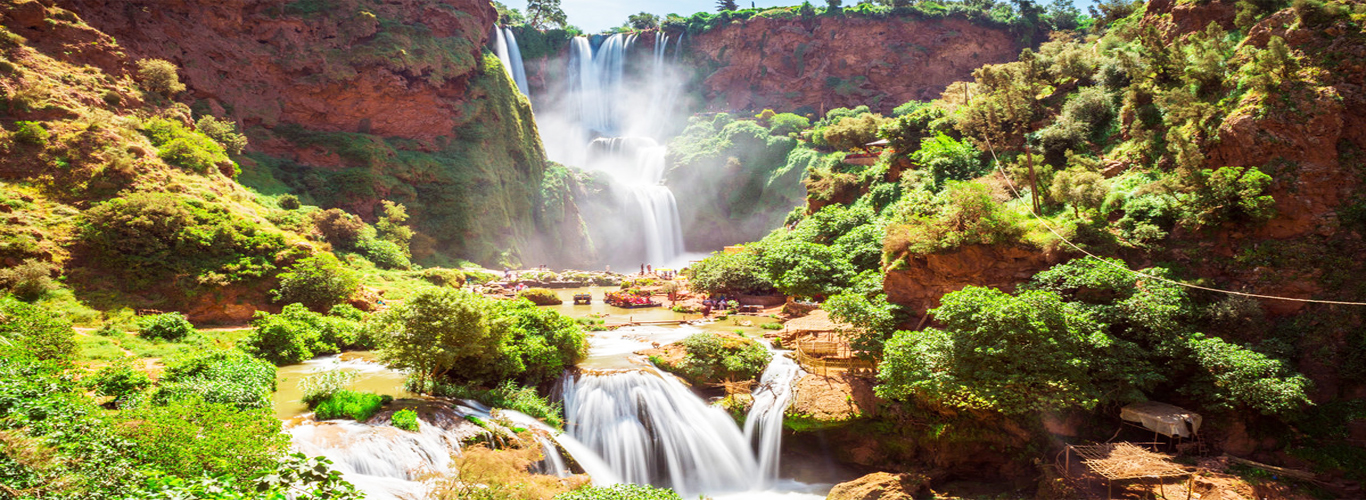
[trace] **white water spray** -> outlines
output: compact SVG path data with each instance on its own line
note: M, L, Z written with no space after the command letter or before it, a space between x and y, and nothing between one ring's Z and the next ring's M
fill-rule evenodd
M495 54L499 59L510 78L512 78L517 88L523 95L530 96L530 90L528 86L523 59L515 35L510 28L494 26L494 48Z
M747 440L755 446L759 469L765 481L765 487L770 485L777 479L780 457L783 416L794 395L794 383L804 373L796 362L786 355L787 351L775 351L772 360L761 377L759 385L752 391L753 401L751 409L745 422L744 433Z

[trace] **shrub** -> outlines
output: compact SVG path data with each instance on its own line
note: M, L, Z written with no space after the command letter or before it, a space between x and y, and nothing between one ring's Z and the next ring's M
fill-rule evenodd
M859 116L845 118L825 128L823 133L824 141L832 148L836 150L867 150L867 144L878 140L878 132L880 128L887 120L879 115L866 113Z
M275 466L275 459L288 449L288 437L280 431L281 423L268 408L244 410L223 404L193 400L168 402L164 405L144 405L117 413L113 417L117 423L111 428L134 445L132 453L138 461L148 464L165 473L183 477L193 477L205 475L224 475L236 478L252 477L257 471Z
M186 86L180 82L177 73L177 67L169 61L158 59L144 59L137 62L138 68L138 79L144 89L150 92L158 93L165 97L169 97L185 90Z
M103 368L82 381L85 386L102 396L114 397L116 402L120 402L138 394L152 385L152 380L145 372L134 369L130 360L124 359Z
M1194 192L1183 196L1186 206L1182 222L1197 228L1215 226L1227 221L1262 221L1272 218L1275 213L1273 197L1265 193L1271 182L1271 177L1256 168L1248 167L1223 167L1216 170L1205 169L1199 172L1196 181L1200 187Z
M754 379L760 376L773 356L764 346L751 340L740 337L723 337L709 333L699 333L686 338L681 342L687 351L687 355L681 365L675 368L686 378L699 382L733 381Z
M347 250L354 248L361 239L362 232L366 225L360 218L337 208L317 212L314 218L315 226L328 242L340 249Z
M524 298L539 306L548 305L558 305L564 302L554 291L543 288L531 288L518 293L518 297Z
M905 253L922 255L972 244L999 244L1017 242L1024 230L1018 225L1017 216L992 199L986 186L976 182L950 182L945 190L935 197L938 206L935 213L928 216L911 216L907 224L890 226L884 244L884 253L890 256L899 256Z
M162 281L172 281L179 276L192 276L199 282L238 282L263 278L275 270L274 259L287 248L283 237L279 232L269 232L255 222L230 212L225 206L184 195L165 193L134 193L97 204L84 213L80 239L92 252L92 261L102 268L129 282L120 284L126 288L138 288Z
M310 409L314 408L324 400L345 389L355 377L356 373L335 369L309 375L301 379L298 385L302 396L302 400Z
M914 155L914 160L931 171L936 186L943 186L949 181L961 181L973 179L985 173L985 167L981 161L979 151L969 143L955 140L942 133L938 133L935 137L922 139L919 150Z
M761 328L765 330L779 330L783 328L783 325L780 323L772 322L770 323L765 323L761 325Z
M279 275L280 284L278 289L271 291L278 302L292 303L301 303L315 311L325 310L350 298L359 289L360 279L356 272L344 267L336 257L329 253L324 253L302 259Z
M782 113L773 116L769 121L770 123L769 133L772 135L783 136L809 129L811 125L810 120L805 117L791 113Z
M277 201L278 206L282 209L287 210L297 210L302 206L298 197L292 194L286 194L280 196Z
M195 350L184 351L166 360L167 367L160 380L160 384L151 399L161 404L173 401L198 399L211 403L229 404L241 408L268 408L272 406L271 395L276 389L276 368L268 362L253 357L242 351L235 349L207 348Z
M28 121L20 121L15 123L17 129L13 134L14 139L21 144L26 144L41 147L46 147L48 143L49 133L40 123Z
M29 358L54 361L61 363L69 362L76 353L77 347L74 337L75 333L69 322L54 312L42 307L21 302L8 295L0 295L0 351L1 357Z
M394 427L412 432L419 432L419 423L416 412L410 409L403 409L394 413L391 418L391 423Z
M462 271L454 269L436 268L429 268L422 271L422 275L423 279L436 286L445 286L459 288L466 282L466 275Z
M394 242L378 239L362 239L355 248L377 266L383 269L407 269L412 266L406 253Z
M195 327L189 322L185 316L177 312L142 317L138 319L139 335L146 338L159 339L173 342L177 342L185 339L196 332Z
M816 297L837 293L839 289L846 286L855 273L852 264L834 247L793 239L787 239L764 247L761 260L766 273L772 280L776 289L785 295L803 297Z
M342 390L332 394L318 403L314 411L316 420L349 419L364 422L370 419L383 405L383 398L379 395L373 393Z
M674 490L646 485L626 484L619 484L605 487L595 486L586 486L554 496L554 500L683 500Z
M188 129L179 122L171 119L161 118L152 118L145 121L140 129L158 149L160 158L168 164L201 174L228 166L227 175L234 175L235 164L231 161L223 147L205 134Z
M17 297L24 300L32 301L41 298L59 287L50 276L55 267L53 264L34 259L22 262L18 265L10 268L0 269L0 289L7 289Z
M249 142L246 136L238 132L236 123L229 120L221 120L211 115L205 115L196 122L196 128L202 133L215 141L227 152L233 154L241 154Z
M263 359L279 365L295 364L319 355L337 353L345 349L373 347L362 334L363 313L346 304L335 305L327 316L309 310L300 303L286 305L280 314L273 315L259 310L253 318L253 333L242 342L245 349Z

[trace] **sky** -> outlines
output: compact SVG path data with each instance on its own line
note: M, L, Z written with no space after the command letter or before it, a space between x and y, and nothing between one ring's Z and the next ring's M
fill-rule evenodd
M643 11L661 16L672 13L688 16L701 11L716 12L716 0L562 0L561 4L570 24L577 26L590 33L596 33L624 24L629 16ZM791 6L800 4L802 0L736 0L743 8L747 8L752 4L757 7ZM525 12L526 0L499 0L507 6ZM1072 0L1085 13L1085 6L1092 4L1093 0ZM846 5L856 4L857 0L845 0ZM814 0L812 4L825 4Z

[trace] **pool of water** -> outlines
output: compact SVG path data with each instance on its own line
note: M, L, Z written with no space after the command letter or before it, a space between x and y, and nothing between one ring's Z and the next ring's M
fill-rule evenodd
M390 395L396 398L410 397L414 395L403 389L405 374L390 369L375 360L375 352L363 351L321 357L299 364L282 367L277 370L277 390L274 394L275 409L278 417L282 420L288 420L301 415L309 411L302 401L302 392L299 387L300 380L311 374L336 369L354 373L354 377L346 387L351 390L372 392L383 395Z

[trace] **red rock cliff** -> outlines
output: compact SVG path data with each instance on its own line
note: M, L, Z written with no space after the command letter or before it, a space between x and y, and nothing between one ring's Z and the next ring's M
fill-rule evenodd
M1013 61L1024 47L1005 30L981 26L958 18L932 21L892 18L820 17L810 21L759 18L724 26L687 39L685 48L715 70L706 75L702 85L710 109L717 111L773 109L784 112L806 107L816 113L839 107L852 107L864 104L884 113L909 100L928 100L938 97L947 84L967 79L973 70L985 64Z
M190 96L241 121L246 127L290 123L312 130L356 132L423 140L449 134L457 123L470 119L462 110L462 98L497 14L489 2L477 0L419 0L310 2L270 0L60 0L60 5L76 12L96 28L115 37L134 58L165 58L182 66L182 80L190 87Z

